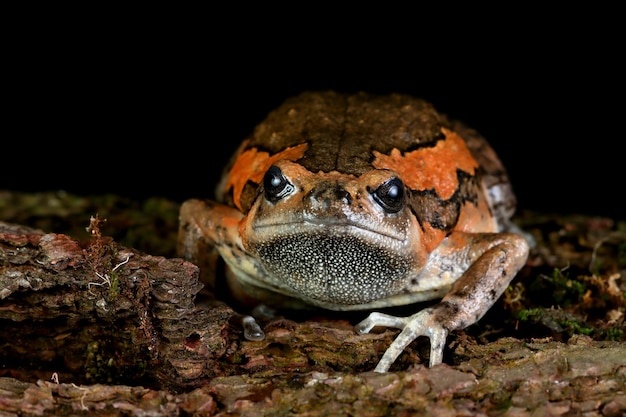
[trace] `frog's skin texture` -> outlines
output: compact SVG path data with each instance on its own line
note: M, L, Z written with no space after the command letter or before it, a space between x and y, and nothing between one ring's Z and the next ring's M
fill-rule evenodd
M510 221L515 208L515 199L504 168L488 143L476 132L437 113L430 103L404 95L375 96L362 93L347 95L331 92L310 92L288 100L265 119L235 153L216 192L217 201L188 200L180 209L179 255L199 264L210 281L218 258L225 260L228 284L238 300L281 308L312 306L338 311L379 309L441 298L440 302L409 317L395 317L373 312L355 328L362 334L379 325L403 329L381 359L375 371L386 372L406 346L421 335L431 338L430 366L441 363L447 332L467 327L479 320L501 295L528 257L529 244ZM264 337L253 322L251 339Z

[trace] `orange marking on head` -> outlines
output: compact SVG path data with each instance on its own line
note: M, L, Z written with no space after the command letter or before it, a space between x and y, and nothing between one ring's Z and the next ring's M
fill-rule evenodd
M259 185L265 173L270 166L279 160L288 160L295 161L301 158L308 147L307 143L302 144L288 148L280 152L270 156L269 152L260 151L256 148L247 149L238 156L229 174L228 180L226 184L226 190L233 189L233 202L237 208L242 209L240 199L245 185L249 180Z
M473 175L478 164L467 147L464 140L455 132L442 128L446 139L440 141L433 147L419 149L402 155L399 150L393 149L388 156L376 151L372 151L376 158L372 164L377 169L390 169L397 172L409 188L416 190L434 189L437 194L443 199L449 199L459 187L456 169L460 169Z

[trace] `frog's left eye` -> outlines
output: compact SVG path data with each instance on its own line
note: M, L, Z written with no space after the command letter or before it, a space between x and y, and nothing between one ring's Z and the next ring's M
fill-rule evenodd
M264 186L265 197L273 203L275 203L289 194L294 190L294 186L290 183L281 170L275 166L271 166L265 174L263 182Z
M405 192L403 183L398 177L393 177L381 184L372 194L373 199L388 213L397 213L405 206Z

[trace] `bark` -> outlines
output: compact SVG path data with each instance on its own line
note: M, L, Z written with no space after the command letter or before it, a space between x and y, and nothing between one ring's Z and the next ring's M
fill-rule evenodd
M363 315L341 315L319 312L263 320L267 338L261 342L244 341L237 312L224 302L203 299L197 266L174 257L152 255L103 235L103 223L96 215L89 226L90 237L81 240L62 233L48 233L19 224L0 222L0 415L389 415L417 413L427 415L623 415L626 411L626 344L624 337L626 228L623 222L585 217L550 216L533 213L517 219L539 241L529 261L507 293L480 323L450 336L443 365L428 369L428 340L416 340L386 375L369 372L398 332L392 329L358 337L351 328Z

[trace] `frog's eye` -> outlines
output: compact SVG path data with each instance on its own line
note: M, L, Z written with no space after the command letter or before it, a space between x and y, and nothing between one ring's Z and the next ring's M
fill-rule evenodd
M273 203L275 203L289 194L294 190L294 186L291 184L278 167L272 165L265 174L263 182L264 186L265 197Z
M405 206L405 192L403 183L398 177L393 177L381 184L372 194L373 199L388 213L397 213Z

